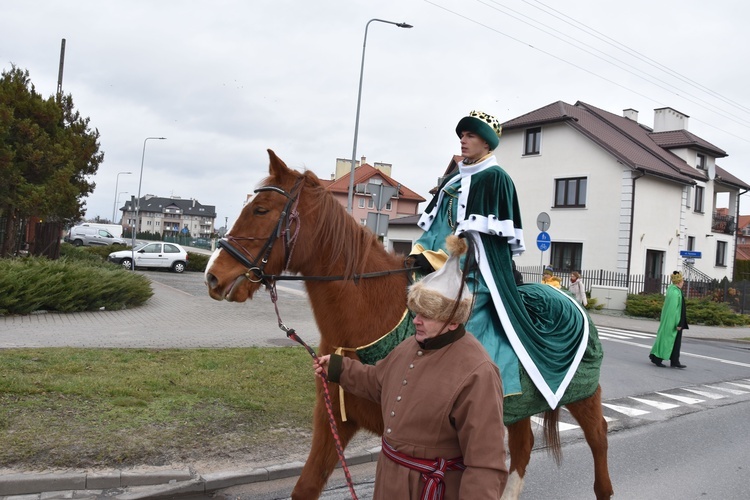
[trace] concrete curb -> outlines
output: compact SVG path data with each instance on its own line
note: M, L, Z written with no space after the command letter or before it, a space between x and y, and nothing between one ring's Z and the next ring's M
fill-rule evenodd
M224 471L196 475L187 470L141 471L123 471L84 473L17 473L0 476L0 500L51 500L57 498L80 498L90 496L101 496L121 500L133 500L149 498L172 498L184 494L207 493L229 487L297 476L301 473L304 462L295 461L288 463L247 470ZM380 446L345 458L348 466L376 461L380 451Z

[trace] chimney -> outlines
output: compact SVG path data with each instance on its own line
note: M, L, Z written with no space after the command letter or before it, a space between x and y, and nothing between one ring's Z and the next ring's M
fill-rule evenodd
M623 117L624 117L633 121L637 123L638 121L638 111L634 109L630 108L623 110Z
M360 165L358 166L363 166L366 162L366 158L367 157L363 156L361 158Z
M654 124L653 131L656 133L661 132L685 130L688 130L688 122L689 116L673 109L669 107L659 108L654 110Z

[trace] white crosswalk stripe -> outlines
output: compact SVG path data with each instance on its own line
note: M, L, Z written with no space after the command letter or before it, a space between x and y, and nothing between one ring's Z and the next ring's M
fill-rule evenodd
M561 432L581 428L577 425L571 424L563 422L558 422L558 430ZM531 421L541 426L543 426L544 419L536 416L532 416Z
M750 380L740 379L734 382L724 382L708 385L684 387L634 396L629 396L601 403L607 413L615 412L617 416L604 415L605 420L610 424L622 421L624 425L631 425L637 421L647 422L682 414L693 411L700 410L702 403L709 407L724 404L734 396L747 396L750 392ZM563 406L558 425L559 432L563 432L580 430L580 427L567 409ZM537 426L537 433L543 425L543 417L534 415L531 419ZM683 395L688 392L701 398Z
M612 404L608 403L602 403L602 405L613 410L623 414L627 416L634 417L644 415L650 413L649 411L617 405Z
M716 386L711 386L707 385L706 387L707 387L730 393L730 394L737 395L748 394L746 393L748 392L735 389L728 388Z
M596 327L601 338L631 339L651 339L655 338L655 334L651 334L647 333L621 329L608 327Z
M703 402L706 400L671 394L659 392L655 393L669 398L671 398L684 403L691 405Z
M726 396L712 392L704 391L692 388L684 388L683 390L691 392L710 399L722 399L726 397Z
M679 405L671 403L668 403L639 398L633 397L629 398L656 408L660 410L667 410L679 407Z

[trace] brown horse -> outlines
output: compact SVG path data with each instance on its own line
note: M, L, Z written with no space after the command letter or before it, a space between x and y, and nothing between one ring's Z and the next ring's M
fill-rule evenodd
M327 354L339 347L352 348L368 345L393 329L401 320L406 304L407 275L401 271L367 278L369 273L403 269L403 257L387 253L374 234L359 225L321 184L313 172L300 173L287 167L270 149L269 175L251 202L247 204L219 249L214 254L206 269L206 281L210 296L215 299L242 302L253 297L254 293L284 271L296 273L308 278L305 283L321 338L319 354ZM292 494L293 499L317 499L339 460L322 396L322 385L318 379L313 426L312 448ZM613 493L607 466L607 425L602 413L600 388L590 397L566 405L581 427L593 454L595 466L594 490L597 499L608 499ZM534 438L529 417L507 426L511 476L503 498L518 498L532 449ZM338 410L335 412L341 440L344 447L360 428L380 435L383 431L380 408L373 403L347 394L345 403L348 420L342 423ZM545 436L552 452L558 459L560 451L556 410L545 412ZM338 409L338 391L330 390L334 406Z

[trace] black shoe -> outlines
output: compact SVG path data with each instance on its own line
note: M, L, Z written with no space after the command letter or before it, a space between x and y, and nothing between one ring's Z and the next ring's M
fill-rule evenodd
M686 368L686 365L682 364L681 365L678 361L677 363L672 363L670 364L671 368L677 368L682 369Z
M665 367L665 365L661 362L663 361L652 354L649 354L649 357L650 361L658 367Z

